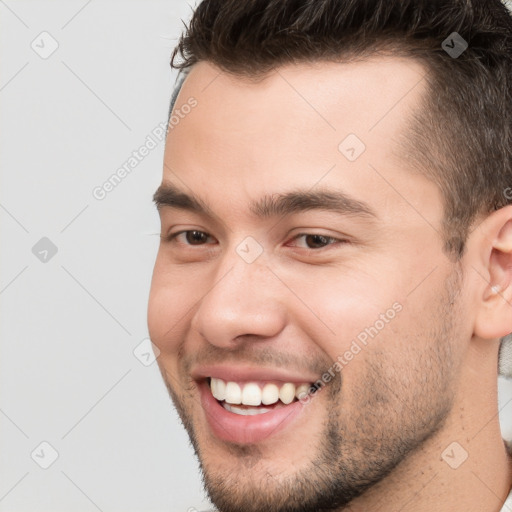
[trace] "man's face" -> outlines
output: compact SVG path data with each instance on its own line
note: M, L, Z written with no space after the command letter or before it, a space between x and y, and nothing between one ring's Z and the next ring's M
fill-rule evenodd
M161 193L162 239L154 271L149 308L150 336L161 352L157 363L200 459L209 493L220 510L319 510L327 505L340 507L383 478L439 428L450 411L465 343L472 337L458 291L458 275L442 248L442 197L435 185L408 168L406 160L396 157L395 144L425 91L424 68L413 61L381 58L364 62L285 66L257 83L230 76L203 62L196 65L185 82L175 109L194 97L198 104L172 127L167 140L163 183L209 207L203 212L183 203L183 195ZM318 392L287 404L295 388L317 382ZM226 400L214 399L210 387L213 376L219 398L225 383L228 390ZM239 388L245 402L266 405L237 405ZM282 396L275 404L276 392L282 388Z

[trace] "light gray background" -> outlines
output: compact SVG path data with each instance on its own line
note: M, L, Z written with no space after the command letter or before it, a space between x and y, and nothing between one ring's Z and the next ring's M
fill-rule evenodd
M156 363L146 366L132 353L147 336L146 311L151 274L158 243L159 222L150 198L161 177L164 142L160 142L116 188L99 201L92 194L138 149L157 126L165 122L175 75L168 65L171 51L194 3L183 0L0 1L0 40L1 164L0 215L2 238L0 269L1 350L0 367L0 511L19 512L169 511L174 512L209 508L201 488L196 460L160 377ZM34 245L43 237L49 238L59 251L43 262L31 252ZM41 442L48 442L59 456L47 470L39 466L52 462L52 450ZM53 39L59 47L49 56L37 54L50 50ZM512 419L510 403L501 412ZM502 400L502 406L509 402L511 390Z
M2 237L0 288L1 323L0 394L0 510L12 512L177 511L208 508L203 497L197 464L155 364L145 367L132 352L147 336L146 311L152 268L158 244L159 222L151 198L162 176L163 141L101 202L93 197L92 190L106 181L165 119L176 73L170 73L169 58L182 27L180 18L188 19L192 7L185 0L147 1L0 1L1 74L0 79L1 123L0 163L2 171L0 218ZM60 456L47 470L41 468L30 456L43 440L51 444ZM44 236L57 245L58 253L44 264L30 250ZM48 50L50 42L37 37L45 30L58 42L58 49L44 60L31 47L32 42ZM44 447L36 451L39 462L52 454Z

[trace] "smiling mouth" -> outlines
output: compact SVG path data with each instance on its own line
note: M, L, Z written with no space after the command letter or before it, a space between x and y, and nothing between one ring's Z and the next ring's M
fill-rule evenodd
M253 381L243 383L231 381L225 381L219 378L209 377L207 382L211 393L224 409L232 413L245 416L263 414L285 407L290 404L304 399L310 394L314 393L316 389L313 384L304 382L299 384L288 382L277 383L273 382L257 382Z

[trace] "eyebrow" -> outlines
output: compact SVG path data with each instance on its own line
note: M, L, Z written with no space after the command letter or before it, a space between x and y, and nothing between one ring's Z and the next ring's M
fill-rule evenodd
M318 190L314 191L296 189L283 194L266 195L250 204L249 209L253 215L259 218L268 218L313 210L331 211L339 214L372 218L378 218L377 214L368 204L358 200L340 191L326 190ZM208 204L198 197L191 195L168 183L163 183L156 191L153 198L158 210L165 206L189 211L211 217L216 217Z

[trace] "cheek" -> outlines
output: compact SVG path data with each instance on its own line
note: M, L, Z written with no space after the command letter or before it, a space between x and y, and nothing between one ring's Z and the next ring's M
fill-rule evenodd
M196 295L193 291L194 287L189 283L183 283L182 280L178 281L174 276L160 268L157 261L154 270L148 304L148 327L151 340L164 352L176 350L183 337L189 315Z
M172 310L169 300L168 293L153 282L151 289L148 306L148 329L151 340L161 349L164 345L166 334L173 324L170 321L170 310Z
M301 325L301 329L313 340L321 340L322 348L333 361L352 347L355 340L364 348L364 344L377 337L381 337L391 324L396 323L403 309L400 290L395 282L386 287L383 283L378 284L375 276L369 275L362 272L352 272L344 274L337 269L328 274L319 274L314 278L302 279L291 286L304 303L295 302L295 316ZM353 352L357 352L356 346Z

